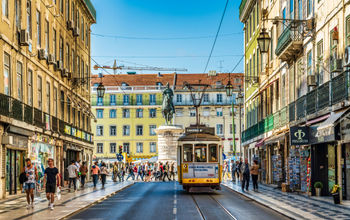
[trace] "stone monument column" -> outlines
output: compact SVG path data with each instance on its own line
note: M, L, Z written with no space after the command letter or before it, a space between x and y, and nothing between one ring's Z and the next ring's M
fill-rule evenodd
M172 162L176 162L177 157L177 153L178 139L182 134L184 130L180 127L175 125L163 125L158 128L154 131L157 133L158 137L158 162L163 162L163 163L167 162L171 163Z

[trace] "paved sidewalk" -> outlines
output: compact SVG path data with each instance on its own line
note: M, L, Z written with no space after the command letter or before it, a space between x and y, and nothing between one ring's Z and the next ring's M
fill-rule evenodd
M91 185L82 190L69 193L66 189L62 192L60 201L55 198L55 205L54 210L48 209L48 202L46 198L40 197L35 198L35 205L34 209L26 209L26 200L25 196L20 197L7 200L0 200L0 219L56 219L61 219L65 218L78 211L103 200L108 197L133 184L134 183L130 181L119 183L115 183L111 181L108 181L104 189L101 189L101 184L98 185L97 189L93 189Z
M259 185L259 192L255 192L251 189L247 192L242 192L241 187L235 183L231 182L224 182L223 185L228 187L233 190L247 197L276 211L293 219L350 219L350 206L346 201L345 204L335 205L332 200L323 198L311 197L304 195L300 195L293 193L286 193L272 187L264 185Z

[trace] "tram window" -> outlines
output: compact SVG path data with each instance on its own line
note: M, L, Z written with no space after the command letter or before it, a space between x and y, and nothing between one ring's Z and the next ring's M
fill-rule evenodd
M217 146L216 144L210 144L209 147L209 162L218 162Z
M192 156L192 145L190 144L185 144L183 147L183 162L191 162L193 161Z
M196 145L195 148L195 162L206 162L207 160L207 156L206 152L207 148L206 145Z

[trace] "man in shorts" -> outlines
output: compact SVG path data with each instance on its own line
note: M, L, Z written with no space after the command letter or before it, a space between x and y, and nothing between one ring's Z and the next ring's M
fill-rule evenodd
M48 205L48 206L52 211L54 208L54 200L55 194L54 196L56 189L56 185L58 185L60 189L60 178L58 170L55 166L54 168L54 160L51 158L48 159L48 164L49 166L45 169L44 182L44 187L46 190L46 196L49 202Z
M38 175L37 168L32 164L30 159L28 158L24 161L26 161L25 172L27 179L24 184L24 189L26 193L27 203L27 209L32 208L34 208L34 191L36 184L36 183L38 180Z

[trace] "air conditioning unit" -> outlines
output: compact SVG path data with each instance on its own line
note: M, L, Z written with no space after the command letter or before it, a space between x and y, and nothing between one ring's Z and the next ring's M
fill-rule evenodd
M343 62L342 64L343 60L341 59L332 59L331 62L331 70L332 74L334 72L342 72L343 70Z
M79 27L74 27L73 34L74 37L78 37L80 35L80 31Z
M348 46L345 48L344 57L344 66L346 67L350 67L350 46Z
M63 71L63 63L59 61L57 61L56 67L58 71Z
M63 69L61 73L62 77L68 77L68 70L67 69Z
M74 25L73 21L69 20L68 22L67 20L67 29L70 30L74 30Z
M45 49L39 49L38 52L38 56L39 60L46 60L47 59L46 54L46 53Z
M308 75L307 78L307 86L317 86L316 80L316 76L314 75Z
M55 64L55 56L53 54L49 54L48 57L48 63L51 64Z
M29 46L29 32L26 30L22 29L21 31L20 29L20 45L23 46Z

